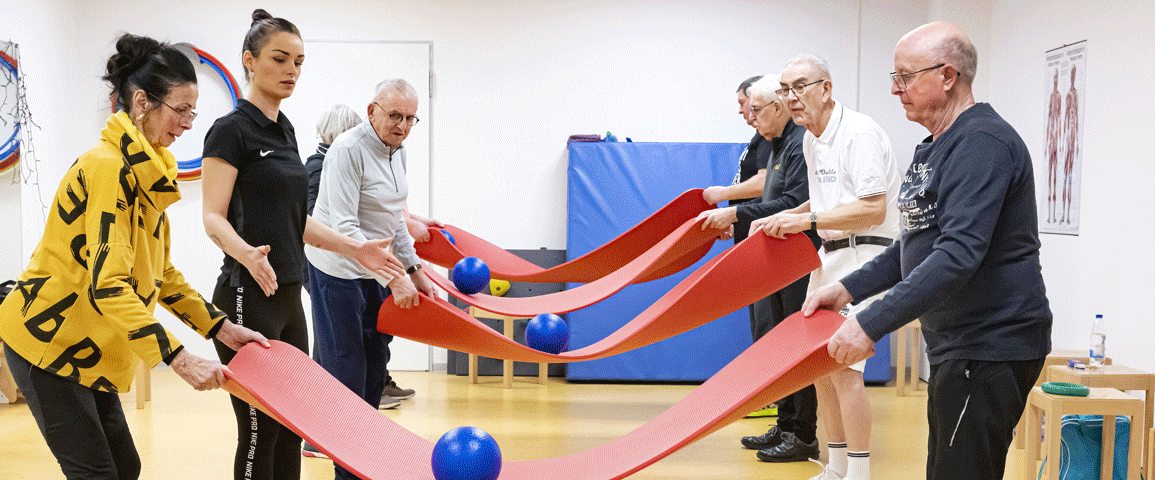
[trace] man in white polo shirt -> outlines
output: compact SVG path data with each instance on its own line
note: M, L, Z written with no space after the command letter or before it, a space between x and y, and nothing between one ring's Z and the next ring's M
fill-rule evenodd
M875 257L891 244L898 232L898 215L895 203L900 183L889 138L871 118L849 109L833 99L831 78L826 61L806 53L792 59L782 72L778 94L789 106L793 120L807 129L803 139L803 151L807 166L810 200L796 208L753 222L751 229L760 229L775 238L815 228L824 241L819 252L823 266L811 274L808 289L812 291L827 284L838 281ZM819 403L819 416L827 434L830 461L823 472L811 480L869 480L869 443L871 423L870 407L863 386L864 361L815 382ZM860 302L843 314L851 314L862 309L878 296Z

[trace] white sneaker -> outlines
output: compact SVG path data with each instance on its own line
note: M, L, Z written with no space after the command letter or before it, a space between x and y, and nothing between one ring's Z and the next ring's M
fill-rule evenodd
M811 478L810 480L846 480L831 469L829 465L825 465L822 473L818 475Z

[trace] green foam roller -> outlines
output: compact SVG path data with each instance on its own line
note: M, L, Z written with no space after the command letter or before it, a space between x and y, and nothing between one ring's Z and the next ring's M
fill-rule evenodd
M1085 386L1077 384L1065 382L1045 382L1041 385L1041 389L1046 393L1059 395L1084 397L1089 395L1089 388Z

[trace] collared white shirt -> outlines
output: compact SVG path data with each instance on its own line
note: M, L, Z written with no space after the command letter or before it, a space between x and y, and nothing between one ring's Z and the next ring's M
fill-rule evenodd
M822 136L816 137L808 130L803 137L803 151L807 166L811 211L821 213L863 198L885 193L887 197L886 218L882 224L855 231L819 230L819 236L828 240L847 238L850 234L879 236L894 239L898 233L899 222L896 201L901 182L893 156L891 141L879 125L867 116L846 108L836 100L834 110Z

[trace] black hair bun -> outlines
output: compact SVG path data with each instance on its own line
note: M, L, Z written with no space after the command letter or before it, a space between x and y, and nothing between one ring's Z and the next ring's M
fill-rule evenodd
M162 46L159 42L151 38L129 34L124 34L116 42L117 53L110 57L106 67L106 79L118 83L113 79L122 81L127 78L144 64L150 56L159 52Z
M253 11L252 16L252 24L250 25L255 25L261 21L271 19L274 17L263 9L258 8Z

